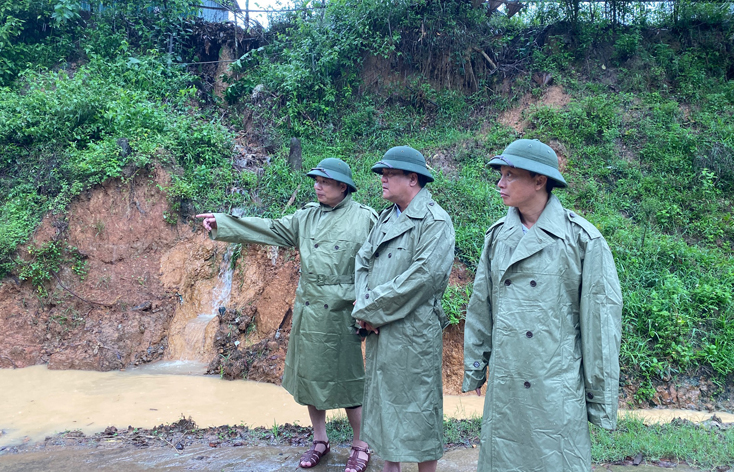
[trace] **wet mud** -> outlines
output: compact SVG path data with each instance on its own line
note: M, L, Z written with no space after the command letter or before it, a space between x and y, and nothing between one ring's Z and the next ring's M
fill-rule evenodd
M289 439L277 441L263 428L250 431L241 428L223 427L191 433L192 422L182 420L166 429L117 431L110 427L104 434L88 438L70 433L46 440L44 445L23 453L10 454L0 451L0 471L35 471L80 472L101 470L137 472L142 471L174 471L187 470L269 472L298 470L298 460L306 448L310 429L287 425L279 433ZM470 447L449 448L438 462L437 470L448 472L475 472L480 448L474 445ZM671 468L683 472L695 472L684 464L662 463L633 465L632 459L619 464L594 464L593 471L640 472L655 472ZM343 471L349 453L348 445L333 445L331 452L312 471ZM374 454L366 472L379 472L385 462ZM417 472L417 464L404 464L403 472Z
M124 470L129 472L194 470L209 471L283 472L297 470L298 459L304 448L265 445L213 449L206 446L197 446L181 453L162 450L129 450L125 449L65 450L54 452L38 452L15 456L0 457L0 472L8 472L21 470L31 472L53 470L59 472L111 471ZM442 472L476 472L479 448L449 450L438 463L438 470ZM331 453L323 458L319 465L311 469L315 472L343 471L350 450L346 447L332 448ZM602 464L593 466L593 471L632 472L659 472L671 468L644 464L637 466L627 465ZM375 456L368 465L367 472L380 472L384 462ZM697 470L677 463L673 469L679 472L693 472ZM402 471L415 472L418 467L414 464L404 464Z

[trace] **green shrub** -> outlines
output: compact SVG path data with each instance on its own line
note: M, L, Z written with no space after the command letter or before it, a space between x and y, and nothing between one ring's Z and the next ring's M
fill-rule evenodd
M87 272L85 257L75 247L71 247L60 241L51 241L39 246L30 246L28 250L29 260L19 262L18 276L22 280L29 280L36 288L39 294L44 297L48 295L46 284L59 273L63 266L70 265L73 272L83 280Z

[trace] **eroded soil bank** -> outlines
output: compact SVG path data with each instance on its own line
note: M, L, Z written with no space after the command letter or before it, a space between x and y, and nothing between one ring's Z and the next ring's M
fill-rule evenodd
M175 170L158 166L131 170L125 179L114 179L83 194L71 204L67 216L48 215L29 244L18 252L20 257L30 259L28 249L56 240L77 248L86 263L87 273L82 281L68 266L43 286L48 296L43 298L30 282L6 277L0 287L0 331L5 335L0 343L0 368L17 368L46 363L50 369L119 370L158 361L180 359L187 343L185 333L189 323L204 314L211 318L204 331L207 338L193 359L208 365L208 372L229 379L246 379L280 384L289 332L291 309L298 279L299 257L295 250L249 245L228 252L228 244L212 242L191 215L203 210L190 203L183 204L183 216L173 216L163 191ZM704 376L658 381L652 401L640 405L635 396L640 385L624 377L619 406L626 408L657 406L708 411L734 411L734 378L717 385ZM444 332L444 392L449 395L460 394L463 365L463 324L450 327ZM212 303L223 267L233 268L231 293L222 312ZM472 282L471 276L457 260L450 283L461 286Z
M82 281L68 266L45 284L46 298L28 281L6 278L0 286L0 332L5 333L0 348L0 368L18 368L45 363L52 369L117 370L158 360L177 358L182 347L176 344L177 336L189 320L203 313L211 313L212 294L227 245L210 241L192 220L172 217L162 187L170 183L170 173L160 167L136 170L128 179L114 179L89 191L72 203L66 216L48 215L27 246L18 251L20 257L30 260L29 249L40 247L51 241L59 241L76 248L86 263L87 273ZM272 336L292 303L298 276L298 253L253 246L243 249L236 265L235 280L229 304L249 309L254 322L249 332L248 343L255 343ZM277 362L270 362L273 366L267 380L277 384L279 377ZM219 356L211 342L208 351L202 354L206 363ZM280 343L276 343L268 360L281 362Z

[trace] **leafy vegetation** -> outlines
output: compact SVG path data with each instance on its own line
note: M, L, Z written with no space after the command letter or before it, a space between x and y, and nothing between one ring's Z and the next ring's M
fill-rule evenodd
M597 462L616 462L641 454L646 461L654 463L660 461L676 464L683 462L691 466L703 468L703 470L718 470L729 467L734 463L734 429L721 429L717 423L698 425L678 418L667 424L644 424L642 420L632 417L626 417L619 420L617 430L611 432L591 425L592 451L592 461Z
M60 62L51 71L43 58L18 74L11 86L0 89L0 204L6 217L0 225L0 274L8 274L16 265L13 255L18 244L25 242L45 212L62 212L75 195L110 178L122 176L125 168L136 169L157 163L174 170L174 182L170 189L171 200L178 203L182 198L198 202L204 207L229 201L225 191L238 181L227 163L233 145L231 132L199 108L193 76L170 64L172 57L155 49L146 51L158 38L147 30L157 24L145 16L126 14L136 11L133 4L98 17L94 29L78 29L90 35L82 40L85 59L75 64ZM60 53L66 51L49 37L33 45ZM20 40L0 57L10 63L24 47ZM39 15L58 13L60 4L47 3ZM123 20L131 25L131 33L114 29L112 23ZM18 32L26 44L37 38L33 34ZM181 22L168 17L167 28L174 28ZM7 1L2 8L15 12ZM80 7L63 3L76 12ZM18 22L26 26L27 20L18 18ZM72 31L65 38L76 37ZM138 41L134 46L127 39Z
M515 131L496 122L496 114L512 106L524 95L540 99L548 87L534 78L548 74L572 96L564 107L536 105L526 110L524 137L561 143L570 189L557 192L565 205L581 212L603 231L615 255L625 298L622 368L643 383L636 400L647 401L656 393L651 382L700 369L722 379L734 372L733 304L731 195L734 167L730 134L734 109L731 75L734 56L720 47L731 32L726 11L719 6L686 4L675 11L636 10L632 4L619 2L601 15L595 4L576 4L580 9L572 19L568 10L552 10L552 6L516 21L476 14L476 10L421 4L402 16L398 37L392 29L391 65L406 73L424 71L427 54L417 46L409 58L405 37L414 39L416 30L433 32L433 47L448 55L459 49L450 66L467 71L472 58L465 55L468 37L500 65L475 86L464 86L462 95L431 80L407 80L404 85L373 91L357 76L350 90L366 90L361 94L338 92L313 97L302 106L327 105L317 113L293 113L279 83L268 71L294 60L264 46L242 74L249 84L261 83L284 99L285 106L273 110L275 121L287 116L279 132L303 136L309 165L328 155L343 155L356 171L359 198L378 209L384 206L369 167L390 145L408 143L424 152L429 161L438 162L437 179L429 188L455 220L458 257L472 269L476 265L486 228L506 211L492 191L496 177L486 167L487 158L519 136ZM288 29L287 42L295 44L322 31L330 13L328 9L317 22L285 18L273 28ZM275 177L264 190L265 195L280 195L269 206L281 210L296 184L308 185L306 178L286 179L277 164L265 171ZM463 288L449 288L443 305L453 322L459 322L469 293ZM496 37L484 42L473 34L493 26ZM310 69L314 77L345 78L315 66ZM511 80L510 94L496 93ZM539 30L533 24L555 23ZM385 49L371 51L378 58ZM573 23L570 34L564 22ZM449 165L441 156L451 156Z
M302 138L305 169L326 157L341 156L351 165L359 191L354 197L379 210L385 206L370 168L391 145L409 144L425 153L437 179L428 189L454 219L458 257L471 271L476 267L486 228L506 212L493 189L497 176L485 166L489 158L519 136L553 142L561 154L569 189L556 192L566 206L576 209L601 230L613 250L624 293L622 364L625 373L642 383L636 400L644 402L656 395L653 382L683 374L710 374L719 384L734 373L734 282L732 196L734 189L734 59L730 3L677 2L653 7L626 1L546 3L531 7L510 18L476 2L399 2L338 0L325 5L302 3L298 11L275 15L262 44L237 60L223 101L205 94L179 63L194 59L184 45L191 33L190 6L184 1L166 2L166 8L138 0L104 10L92 1L92 14L70 0L41 1L0 2L0 157L0 204L6 217L0 225L0 275L31 270L15 258L18 245L26 242L46 211L62 213L71 199L85 189L144 166L162 165L172 171L173 182L167 190L172 208L166 220L175 223L182 203L209 210L240 208L248 215L281 216L312 200L311 180L287 167L287 141L294 136ZM254 117L257 138L268 141L271 156L261 175L235 170L230 163L235 133L242 130L242 116ZM453 287L443 302L453 322L460 322L471 288ZM499 113L523 105L523 128L520 132L500 122ZM567 100L561 105L543 104L550 85L561 86ZM34 269L39 278L55 269L50 259L46 268Z
M59 241L52 241L37 247L31 247L28 249L30 260L22 262L19 269L19 278L22 280L29 280L36 287L39 294L44 297L48 295L45 286L45 282L49 281L65 265L70 265L74 273L82 279L86 276L87 271L85 258L75 247L71 247L64 243Z
M683 463L706 470L716 470L734 464L734 429L719 428L715 422L702 425L679 419L666 424L653 423L647 425L640 419L633 416L619 418L617 430L609 432L591 424L592 458L593 463L617 463L641 454L646 462L655 464L662 461L674 464ZM467 419L448 418L444 420L444 441L448 447L479 445L482 418L475 417ZM348 444L351 440L351 429L345 417L338 417L327 421L327 432L333 444Z

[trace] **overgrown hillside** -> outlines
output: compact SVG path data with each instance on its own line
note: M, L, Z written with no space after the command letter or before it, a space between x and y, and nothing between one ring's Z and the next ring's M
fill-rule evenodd
M273 17L269 32L246 33L248 50L233 65L221 98L202 84L203 67L201 54L194 46L198 30L183 1L166 2L166 9L141 1L90 15L70 0L0 2L0 127L0 201L5 217L0 225L0 261L3 273L36 283L40 292L61 264L72 264L83 277L84 256L60 241L17 255L46 211L64 212L71 198L111 177L128 176L157 162L171 170L174 182L165 189L171 204L171 223L196 211L242 207L246 213L278 217L313 199L310 180L287 166L289 139L301 138L306 169L325 157L338 156L351 163L359 189L355 197L379 210L385 206L370 167L392 145L408 144L422 151L438 176L429 189L453 217L457 233L457 257L472 271L477 263L485 229L506 211L493 190L497 177L486 165L490 157L520 136L550 143L561 158L569 189L556 192L566 206L576 209L603 232L614 253L625 299L622 361L625 380L638 385L636 401L652 399L657 383L687 376L709 376L719 388L715 395L731 396L734 370L734 228L731 197L734 190L734 34L730 2L711 4L676 2L665 6L616 1L587 4L569 1L530 7L511 17L482 3L417 1L399 2L336 0L323 6L304 2L302 10ZM471 285L451 288L443 302L458 324ZM237 144L244 136L271 157L255 172ZM550 92L563 95L561 101L549 101Z

